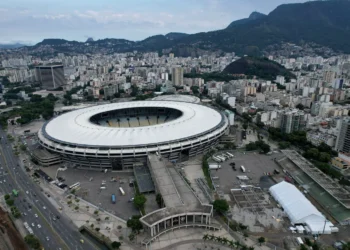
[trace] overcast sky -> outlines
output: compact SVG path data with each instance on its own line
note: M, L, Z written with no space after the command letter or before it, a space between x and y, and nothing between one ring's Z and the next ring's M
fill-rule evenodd
M254 11L258 11L267 14L279 5L285 3L291 3L306 2L301 0L0 0L0 43L20 42L30 44L36 43L45 38L61 38L69 40L85 41L89 37L96 39L107 38L123 38L131 40L142 40L152 35L179 32L192 33L215 30L224 28L232 21L247 17Z

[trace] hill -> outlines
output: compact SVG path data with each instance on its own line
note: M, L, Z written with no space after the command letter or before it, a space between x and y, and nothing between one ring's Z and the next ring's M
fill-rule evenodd
M233 22L229 24L227 28L232 28L238 25L241 25L246 23L252 21L265 17L266 17L266 15L258 12L252 12L248 18L246 18L234 21Z
M229 64L223 71L223 73L228 74L243 74L249 76L256 76L263 79L270 80L275 80L276 76L280 75L285 76L288 80L295 77L295 75L281 65L273 61L268 60L267 58L248 57L244 57Z
M82 52L86 53L99 51L106 53L134 51L160 51L164 49L175 52L177 56L198 56L204 51L214 51L235 52L241 55L245 54L255 56L261 55L261 53L267 46L288 42L297 44L312 43L331 48L340 52L350 53L350 14L350 1L345 0L314 1L303 3L281 5L267 15L255 12L250 15L250 17L232 22L226 29L208 32L203 32L189 35L182 33L170 33L166 35L160 35L152 36L141 41L130 41L123 39L105 39L94 41L89 43L90 47L82 43L60 39L47 39L33 47L37 47L43 45L50 45L54 48L56 52L63 51L78 53Z

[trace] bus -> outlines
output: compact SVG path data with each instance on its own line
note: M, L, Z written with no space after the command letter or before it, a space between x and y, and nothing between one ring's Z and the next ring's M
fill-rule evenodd
M80 182L78 182L74 184L70 186L69 185L69 189L73 189L79 187L80 186Z
M115 194L112 194L111 199L113 204L117 203L116 202L116 199Z
M122 195L125 195L125 193L123 189L122 188L121 186L119 189Z
M18 191L15 189L13 189L12 192L15 197L19 196L18 195Z
M234 155L228 152L225 153L230 156L232 159L234 156Z

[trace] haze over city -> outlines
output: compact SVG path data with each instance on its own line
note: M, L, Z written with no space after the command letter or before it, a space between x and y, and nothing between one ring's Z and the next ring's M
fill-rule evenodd
M153 35L164 34L171 32L193 33L210 31L224 28L232 21L248 17L252 11L256 11L267 14L279 5L286 3L298 3L304 1L296 0L270 0L266 1L256 0L180 0L176 1L160 0L132 0L128 1L118 0L104 0L70 1L66 0L58 1L32 0L3 0L0 4L0 44L17 43L34 44L46 38L60 38L70 40L85 41L89 36L95 39L112 38L122 38L132 40L141 40Z

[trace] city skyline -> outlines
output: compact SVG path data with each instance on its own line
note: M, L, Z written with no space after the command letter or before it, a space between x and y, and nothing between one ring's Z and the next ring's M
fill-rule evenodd
M61 1L52 8L42 0L34 0L29 3L23 0L1 2L0 7L0 31L2 35L0 44L20 43L29 44L34 44L46 38L61 38L69 40L85 41L89 36L95 39L112 38L122 38L135 41L144 39L150 36L172 32L194 33L222 29L226 27L233 21L248 17L252 11L256 11L267 14L281 4L305 2L300 0L272 0L267 3L263 3L258 0L250 0L246 1L240 0L205 0L201 1L195 0L171 2L163 0L148 1L144 0L118 1L103 0L98 2L94 1Z

